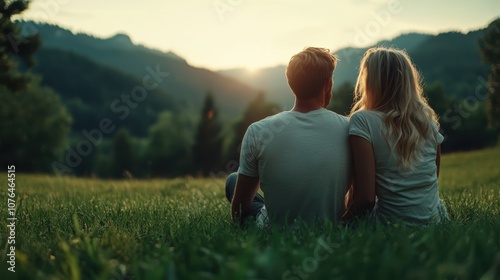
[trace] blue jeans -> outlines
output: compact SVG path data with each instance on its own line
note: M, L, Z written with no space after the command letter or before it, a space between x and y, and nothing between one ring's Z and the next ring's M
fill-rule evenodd
M246 215L247 217L252 216L250 217L256 218L257 215L264 205L264 199L258 192L255 197L254 197L250 207L250 211ZM230 203L232 202L232 197L233 199L237 179L238 173L237 174L236 172L229 175L226 180L226 185L225 189L227 198Z

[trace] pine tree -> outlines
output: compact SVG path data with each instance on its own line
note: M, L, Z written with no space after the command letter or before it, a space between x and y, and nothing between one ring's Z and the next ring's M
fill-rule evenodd
M183 175L189 173L191 158L191 152L193 145L194 138L193 134L194 128L194 121L191 121L190 115L175 114L169 111L165 111L160 114L157 122L150 127L149 140L146 155L146 159L148 163L150 171L150 175L154 177L163 177L167 176L172 177Z
M20 30L12 20L12 17L21 13L28 8L29 2L20 0L10 1L0 0L0 85L4 85L8 89L13 92L17 92L26 88L31 76L14 71L17 66L13 57L20 58L28 67L33 65L32 55L40 45L40 39L38 34L27 36L22 36Z
M131 143L131 138L129 133L127 129L123 128L116 132L113 141L113 174L115 178L129 177L131 176L133 161L133 153Z
M480 51L484 62L491 65L491 70L489 78L489 90L490 92L488 101L489 111L489 119L492 126L497 129L500 129L500 18L499 18L489 24L485 31L483 38L479 40Z
M332 111L342 115L349 115L353 102L353 98L354 86L348 82L344 82L338 87L334 87L331 101L327 108Z
M234 128L234 136L232 141L229 146L229 149L226 156L227 159L233 161L239 161L240 151L240 146L244 136L249 126L253 123L275 114L279 112L277 104L270 102L266 101L264 92L259 92L255 98L249 103L242 116L240 120L235 123ZM232 172L237 170L230 170L227 172Z
M33 75L18 72L16 62L21 61L29 67L33 64L32 56L40 44L40 35L22 36L20 30L12 20L12 16L20 14L27 9L30 1L10 1L0 0L0 156L1 165L16 164L16 169L25 172L33 172L48 171L51 165L55 164L62 154L71 125L72 120L70 115L60 100L58 96L52 89L40 86L40 78Z
M201 115L201 120L198 126L193 153L193 162L196 173L201 175L206 176L212 171L216 171L221 166L222 158L222 140L221 136L222 128L218 120L218 112L215 106L214 99L211 93L207 93Z

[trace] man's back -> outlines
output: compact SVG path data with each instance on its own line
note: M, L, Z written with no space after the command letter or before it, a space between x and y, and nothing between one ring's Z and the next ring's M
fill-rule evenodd
M265 198L265 203L271 223L284 225L292 223L295 219L300 218L307 222L327 219L333 221L338 221L344 211L344 198L350 183L350 175L351 157L348 140L348 119L325 109L319 109L305 113L291 111L283 112L253 124L249 128L242 145L242 154L239 172L244 175L260 178L260 182Z

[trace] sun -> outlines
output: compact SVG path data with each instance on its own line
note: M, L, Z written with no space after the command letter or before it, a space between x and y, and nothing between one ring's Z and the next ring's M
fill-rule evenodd
M246 69L245 67L247 73L250 75L254 75L258 74L258 73L260 69L256 67L247 66Z

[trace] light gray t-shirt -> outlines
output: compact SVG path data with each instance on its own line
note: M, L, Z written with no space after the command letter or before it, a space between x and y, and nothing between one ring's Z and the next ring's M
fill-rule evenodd
M421 160L415 162L413 171L403 169L400 165L398 151L392 151L386 138L386 127L384 121L384 113L376 111L363 110L355 113L350 117L349 130L349 135L354 135L362 137L371 143L374 151L376 172L376 189L377 201L374 211L376 219L384 223L398 219L402 220L408 224L419 224L433 222L440 222L442 218L447 218L447 214L438 192L438 184L436 160L438 146L444 138L433 125L433 132L421 148Z
M305 113L293 111L286 111L252 124L247 130L242 143L239 173L252 177L259 177L260 185L265 197L265 207L271 223L281 225L292 225L295 219L299 218L307 222L326 219L334 222L338 221L345 210L344 198L351 179L351 156L348 140L348 122L347 118L325 109L320 109Z

